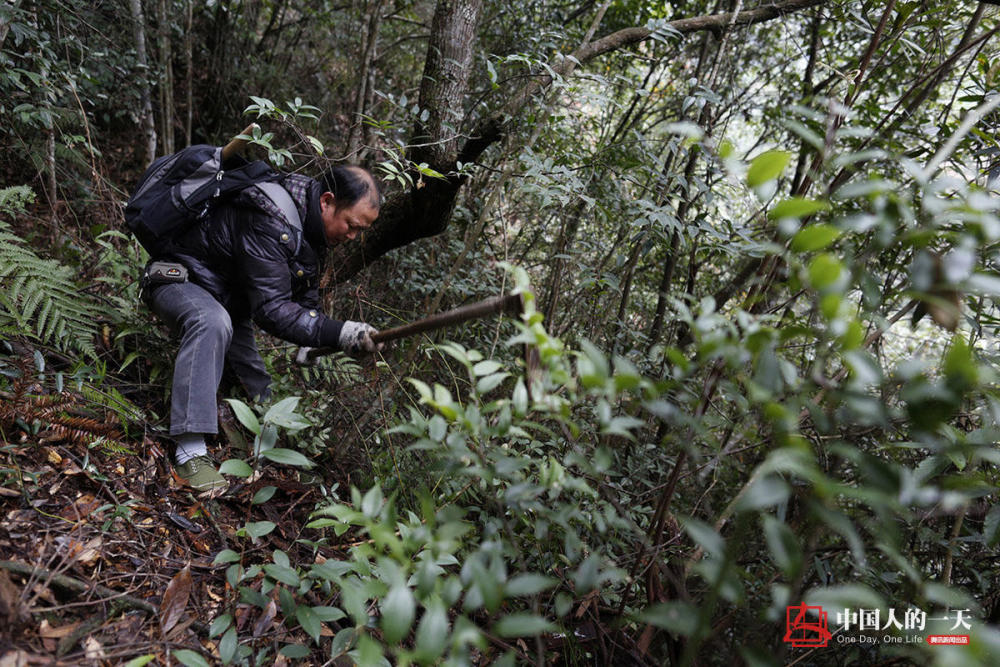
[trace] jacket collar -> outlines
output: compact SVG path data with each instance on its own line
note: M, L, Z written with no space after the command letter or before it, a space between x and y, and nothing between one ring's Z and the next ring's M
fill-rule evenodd
M323 228L323 224L320 205L320 196L323 190L321 185L318 181L314 181L309 188L306 205L306 214L304 224L304 232L307 242L317 248L326 248L327 244Z

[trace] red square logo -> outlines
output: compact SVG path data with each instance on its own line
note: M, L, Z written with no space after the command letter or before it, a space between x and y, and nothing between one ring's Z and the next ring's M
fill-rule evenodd
M827 613L819 606L810 606L803 604L786 607L786 630L784 638L785 642L796 648L806 648L826 647L831 636L828 627Z

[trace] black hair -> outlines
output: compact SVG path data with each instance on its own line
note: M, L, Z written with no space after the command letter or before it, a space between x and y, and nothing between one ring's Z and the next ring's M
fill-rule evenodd
M380 207L381 201L381 191L378 183L371 173L360 167L349 165L337 165L324 172L319 179L325 189L334 195L337 208L353 205L363 197L367 196L370 203L376 209Z

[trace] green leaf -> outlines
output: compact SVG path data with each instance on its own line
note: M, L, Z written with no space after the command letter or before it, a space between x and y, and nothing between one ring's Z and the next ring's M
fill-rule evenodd
M697 519L688 517L680 519L683 527L697 544L698 543L705 551L714 556L719 557L723 555L725 545L723 539L709 524Z
M685 602L671 601L650 606L639 614L639 620L652 625L666 630L676 635L689 636L694 634L698 628L699 616L697 608Z
M792 197L776 204L768 213L768 217L775 220L785 218L802 218L807 217L819 211L827 210L831 207L827 202L814 200L801 197Z
M229 549L224 549L218 553L213 561L213 565L219 564L239 562L241 558L237 552Z
M260 538L270 533L276 528L276 524L270 521L261 521L259 522L253 522L246 524L245 529L248 535L254 538Z
M276 491L276 487L272 486L266 486L257 491L252 498L251 503L253 505L261 504L266 502L272 498Z
M261 457L278 463L300 467L309 468L314 465L309 459L299 452L290 449L282 448L273 448L260 453Z
M825 224L814 224L801 229L793 238L791 244L791 249L796 252L812 252L825 248L835 241L840 236L841 232L838 228L831 225Z
M309 606L301 605L296 608L295 615L303 630L318 644L321 631L321 622L317 616Z
M500 619L494 626L494 631L498 636L507 638L516 637L536 636L546 632L553 632L558 628L555 624L540 616L527 613L514 613Z
M143 667L154 659L155 659L155 654L148 654L134 658L126 663L124 663L123 667Z
M832 286L839 280L844 268L839 259L829 253L824 253L816 256L810 263L808 270L810 282L815 288L820 290Z
M990 509L985 518L983 537L987 547L994 548L1000 543L1000 505L995 505Z
M377 484L367 492L363 498L361 505L361 510L364 515L370 518L377 518L383 503L384 498L380 488Z
M381 625L386 643L395 644L402 640L408 633L415 617L415 599L411 590L405 585L397 585L392 588L383 600L381 607L382 612Z
M520 596L537 594L554 586L558 582L553 578L538 574L529 573L516 576L509 581L505 586L505 592L507 596Z
M794 580L801 571L803 564L803 554L797 538L790 528L783 522L772 516L768 515L764 517L764 531L765 539L773 560L782 570L789 580Z
M503 366L499 362L492 360L486 360L476 363L473 367L473 372L475 376L483 376L492 374L499 370Z
M431 599L417 628L416 637L415 654L419 661L432 662L436 660L443 654L448 638L448 625L447 612L443 603L440 599L435 597Z
M510 373L504 372L500 372L484 376L478 380L476 387L477 394L485 394L494 389L502 383L504 379L510 376Z
M238 420L249 430L257 436L260 432L261 428L260 423L252 410L244 403L236 399L225 399L231 406Z
M209 667L209 663L198 653L187 649L181 649L173 652L173 657L187 667Z
M292 659L302 659L308 657L311 652L307 647L297 644L289 644L281 648L279 652L282 656Z
M322 622L334 622L346 616L345 612L336 607L326 606L316 606L311 609Z
M790 161L791 153L778 150L772 150L764 153L752 160L746 175L747 185L754 188L778 177Z
M230 627L219 642L219 655L223 664L227 665L231 663L235 657L239 646L237 633L235 627Z
M233 617L229 614L223 614L216 618L212 623L209 629L209 637L213 638L225 632L232 625Z
M228 459L221 464L219 469L220 473L246 478L253 474L253 470L246 462L239 459Z
M299 577L297 573L293 568L275 564L264 564L263 571L274 579L294 588L299 586Z

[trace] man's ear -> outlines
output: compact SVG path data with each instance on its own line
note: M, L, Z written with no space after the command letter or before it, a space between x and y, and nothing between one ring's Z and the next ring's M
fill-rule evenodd
M320 199L320 203L325 206L336 208L336 202L335 197L333 193L329 191L326 191L321 194Z

